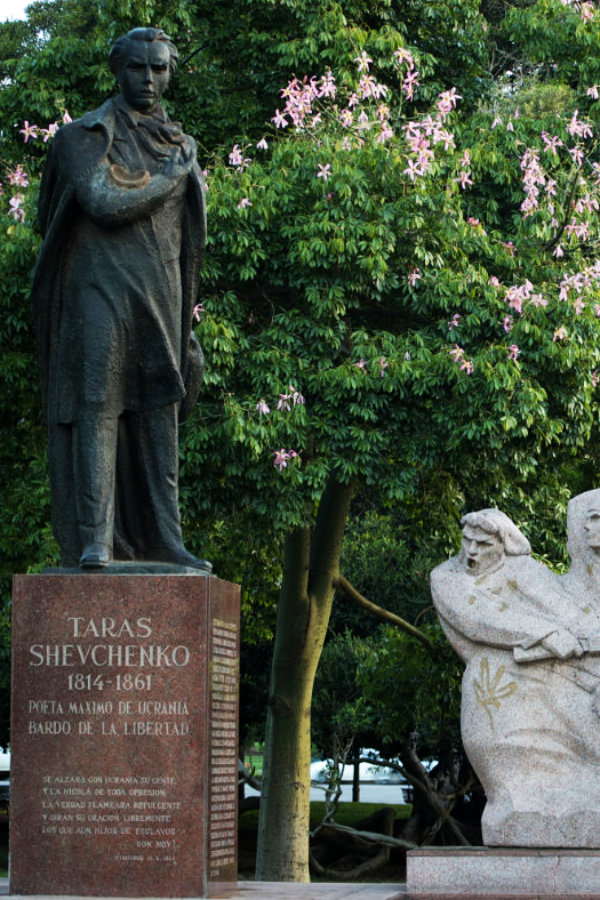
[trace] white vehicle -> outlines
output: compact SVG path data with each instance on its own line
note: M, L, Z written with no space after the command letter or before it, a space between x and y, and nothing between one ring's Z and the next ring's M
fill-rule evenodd
M379 783L384 784L388 783L399 784L404 783L404 779L400 772L393 768L363 761L359 765L359 783ZM327 782L329 769L334 761L330 760L318 760L311 763L310 770L310 781L322 784ZM342 782L352 783L354 775L354 764L347 763L342 767L341 776ZM373 750L360 750L360 757L370 756L377 758L378 754Z

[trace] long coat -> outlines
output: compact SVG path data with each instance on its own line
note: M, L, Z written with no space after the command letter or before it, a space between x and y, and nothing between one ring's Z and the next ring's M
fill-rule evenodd
M60 324L65 313L65 298L62 288L73 242L73 229L81 213L76 194L79 185L89 178L92 171L109 153L114 138L116 114L114 101L109 100L102 106L59 130L52 144L42 180L39 204L39 224L44 239L34 272L31 297L37 334L39 363L46 418L49 426L59 421L58 401L61 370ZM180 418L186 418L197 397L202 377L203 357L192 330L193 311L198 289L199 272L206 240L205 188L196 162L187 180L182 227L182 242L180 260L182 295L180 346L181 350L180 373L186 392L180 406ZM76 406L77 401L74 396L71 403Z

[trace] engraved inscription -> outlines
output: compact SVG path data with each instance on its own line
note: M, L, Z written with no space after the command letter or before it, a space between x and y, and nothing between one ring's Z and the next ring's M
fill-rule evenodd
M238 630L235 624L215 618L212 629L211 692L211 795L209 841L209 862L211 878L218 878L220 871L225 867L235 863L236 839L237 779L237 707L238 671Z

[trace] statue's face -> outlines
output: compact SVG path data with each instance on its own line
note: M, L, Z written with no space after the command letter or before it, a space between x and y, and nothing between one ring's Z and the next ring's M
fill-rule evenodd
M462 549L462 554L467 570L473 574L480 574L496 565L501 559L504 553L504 544L498 535L488 533L480 528L467 525L463 528Z
M121 93L128 105L134 109L143 112L152 112L159 104L162 96L169 82L170 74L169 66L170 56L168 48L163 42L157 41L150 42L141 40L128 42L130 49L127 57L123 62L118 77Z
M600 551L600 508L591 508L586 514L584 528L586 535L587 542L589 547L597 551Z

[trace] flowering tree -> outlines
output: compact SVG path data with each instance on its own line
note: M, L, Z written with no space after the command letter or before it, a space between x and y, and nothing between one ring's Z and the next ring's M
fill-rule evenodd
M595 429L600 295L594 249L600 227L596 143L596 77L583 77L555 102L550 73L534 60L521 79L537 77L547 90L545 103L523 113L524 86L502 72L494 83L483 67L488 30L476 4L430 4L441 34L450 34L449 15L465 17L470 80L454 81L452 58L434 59L435 34L426 34L415 4L407 4L406 23L390 22L389 4L326 4L310 11L297 3L199 4L192 15L180 5L169 20L156 6L154 22L187 37L190 61L178 77L174 108L204 143L211 228L196 330L209 358L204 396L183 434L182 497L188 531L207 518L224 521L241 509L254 530L282 537L285 548L270 699L258 873L263 879L307 879L311 685L327 629L347 512L356 486L377 492L388 503L410 502L422 483L451 484L457 507L465 496L489 505L532 485L541 470L556 470L561 461L584 451ZM47 114L39 91L35 115L24 105L4 147L4 257L14 261L4 308L21 310L11 325L13 367L4 364L5 383L15 382L7 431L15 461L20 439L30 466L16 491L41 482L40 424L18 372L32 365L32 338L25 319L26 277L37 243L33 220L37 174L45 142L62 114L60 84ZM598 38L598 26L587 5L540 0L539 9L510 11L496 33L509 37L518 24L529 39L527 60L537 55L535 18L547 14L571 39L571 57ZM227 67L216 46L233 8L247 26L227 45L254 49L254 66L245 55ZM146 8L125 10L115 1L106 4L110 34L149 20ZM108 82L96 81L69 111L78 115L108 92ZM250 101L227 100L240 65L252 82ZM200 43L194 29L202 12L216 28L206 39L204 58L190 56ZM35 509L36 560L48 553L50 545L38 504ZM214 128L228 146L218 152L203 110L224 111ZM274 64L268 16L275 16L282 35ZM29 413L17 424L15 395ZM6 87L12 111L19 99Z

